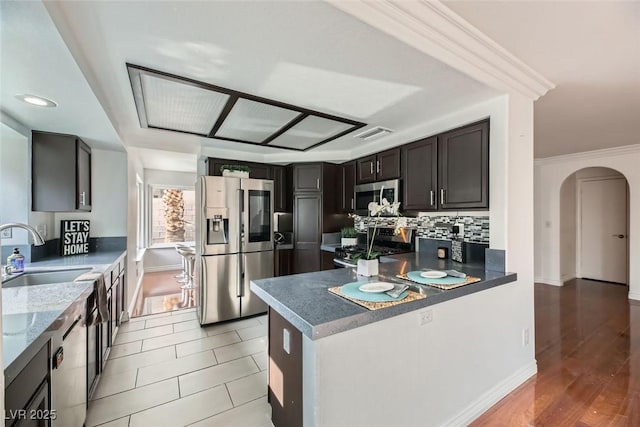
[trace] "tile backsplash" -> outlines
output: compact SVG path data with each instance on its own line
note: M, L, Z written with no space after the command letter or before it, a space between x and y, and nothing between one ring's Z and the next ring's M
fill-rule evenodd
M472 242L489 244L489 216L466 216L433 216L411 217L368 217L354 216L354 227L360 230L364 227L374 226L376 221L383 226L395 226L397 220L405 222L407 227L415 227L417 230L417 236L423 238L452 240L455 236L452 231L453 224L464 224L463 240L467 242Z

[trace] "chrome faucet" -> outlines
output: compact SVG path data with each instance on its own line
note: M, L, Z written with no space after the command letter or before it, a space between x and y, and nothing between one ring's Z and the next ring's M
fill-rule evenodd
M44 245L44 239L36 229L29 225L21 223L8 223L0 225L0 232L6 229L15 228L21 228L30 232L32 236L34 241L34 245L39 246ZM2 274L3 278L10 273L7 268L10 266L5 266L2 270ZM0 248L1 246L1 240L0 242ZM0 264L1 266L1 259Z

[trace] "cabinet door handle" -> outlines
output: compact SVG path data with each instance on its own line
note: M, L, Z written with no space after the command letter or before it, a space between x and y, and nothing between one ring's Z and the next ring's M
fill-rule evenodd
M443 205L445 204L445 191L444 189L440 189L440 204Z
M434 204L434 191L432 190L430 190L430 206L433 206Z
M86 205L85 200L85 192L83 192L85 191L81 192L80 197L81 195L81 205L85 206Z
M625 237L625 235L621 234L614 234L611 236L616 237L620 239L624 239Z
M372 176L374 172L373 171L373 161L371 161L370 166L370 173Z
M319 182L319 178L317 178L316 187L318 189L320 189Z
M351 198L351 209L354 209L354 198Z
M376 172L379 173L380 173L380 162L378 161L376 161Z

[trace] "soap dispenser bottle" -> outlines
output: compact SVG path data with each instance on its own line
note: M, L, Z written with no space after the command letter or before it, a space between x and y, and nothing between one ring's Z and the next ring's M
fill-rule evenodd
M7 265L10 266L12 273L19 273L24 271L24 256L20 253L18 248L14 248L13 253L7 259Z

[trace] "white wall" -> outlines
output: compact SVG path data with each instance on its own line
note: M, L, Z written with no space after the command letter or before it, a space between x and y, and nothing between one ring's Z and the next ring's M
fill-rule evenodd
M92 174L91 178L92 196L92 208L91 212L70 213L62 212L54 214L54 237L60 237L60 221L64 219L87 219L91 221L90 225L91 229L90 237L112 237L127 236L127 206L128 196L127 192L128 184L127 154L123 152L92 149Z
M30 172L29 141L27 136L23 135L5 124L0 122L0 224L11 222L29 223L30 188ZM12 229L13 237L2 239L2 245L21 245L28 244L29 233L23 230Z
M601 150L537 160L535 177L536 193L536 212L535 225L536 241L535 250L536 264L535 277L538 282L562 284L560 229L561 209L560 196L561 187L564 180L578 170L591 167L601 167L614 169L624 175L629 185L629 267L629 298L640 300L640 247L635 240L640 234L640 167L640 144L616 149Z
M144 273L142 257L138 252L139 245L137 231L138 207L137 182L138 177L144 180L144 170L135 148L127 148L127 183L126 187L127 205L127 279L127 289L125 306L130 314L133 304L135 303L134 298L137 292Z

